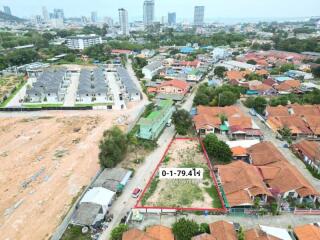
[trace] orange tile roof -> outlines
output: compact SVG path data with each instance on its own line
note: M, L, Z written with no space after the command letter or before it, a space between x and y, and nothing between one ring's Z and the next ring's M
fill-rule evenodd
M144 232L138 229L134 228L132 229L131 229L124 233L122 237L122 240L157 240L149 236Z
M269 72L267 70L263 69L259 70L258 69L255 73L259 75L269 75Z
M245 231L245 240L282 240L278 238L267 234L259 229L252 229Z
M218 165L217 167L221 180L228 202L230 206L236 206L246 204L252 204L251 196L264 195L272 196L271 194L265 185L261 176L259 172L255 166L246 163L242 161L236 161L226 165Z
M281 84L273 86L279 91L288 91L290 90L297 89L299 88L301 84L299 80L288 80L281 83Z
M302 175L295 167L291 165L274 145L270 142L263 142L255 145L249 148L248 151L250 155L254 165L258 167L264 180L270 188L276 190L280 193L284 193L289 191L294 190L302 197L313 195L319 196L319 193L315 189Z
M273 86L270 86L266 84L262 83L262 84L250 86L250 90L261 91L267 91L273 88L271 87Z
M217 239L213 236L209 234L205 233L202 234L191 238L191 240L215 240Z
M174 240L174 236L172 232L171 228L166 227L161 225L153 225L155 226L148 227L146 230L146 232L147 234L155 239L160 240Z
M292 88L299 88L301 86L301 82L298 80L288 80L284 82Z
M245 76L247 73L239 71L231 70L233 71L227 71L226 73L226 77L230 80L241 80L245 78Z
M271 142L265 141L267 142L261 142L252 146L249 148L247 150L250 155L254 165L259 166L267 165L271 163L281 161L286 159Z
M290 131L294 134L312 134L312 132L308 127L306 123L300 117L296 116L283 116L279 117L269 117L267 121L268 123L272 123L270 124L275 127L275 130L279 130L285 127L287 127L292 130Z
M170 228L163 226L159 225L155 225L155 226L148 227L145 232L141 230L134 228L133 228L129 230L123 234L122 240L174 240L174 236Z
M320 112L319 105L305 105L293 104L288 107L292 109L294 115L303 116L309 116L307 115L315 116L320 115Z
M317 114L317 116L308 115L303 117L304 120L307 124L314 134L319 135L320 135L320 115Z
M306 224L306 225L299 226L294 228L294 232L297 236L299 240L320 240L320 228L316 226L310 224Z
M239 147L235 147L231 148L232 154L234 156L243 156L247 155L247 151L246 148L245 148L238 146Z
M268 113L268 117L273 116L288 116L290 115L288 111L288 108L280 105L275 107L267 106L266 111Z
M228 118L228 122L230 127L235 126L241 126L241 128L246 129L251 129L252 127L252 119L250 117L242 116L240 117L232 117Z
M173 80L165 81L161 83L159 87L168 86L172 86L183 89L184 90L189 88L190 86L187 82L180 80L175 79Z
M313 161L314 160L320 161L320 145L319 143L314 141L303 140L293 145L292 145L294 149L299 150L302 154L306 156L311 160Z
M209 224L210 232L215 238L217 240L236 240L238 239L233 224L229 223L225 221L219 221Z
M201 115L195 115L193 118L194 123L197 130L202 129L217 128L221 125L221 121L220 117L218 117L211 115L199 114Z

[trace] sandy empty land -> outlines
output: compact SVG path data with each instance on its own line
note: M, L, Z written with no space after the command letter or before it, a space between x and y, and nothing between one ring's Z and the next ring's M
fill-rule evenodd
M48 239L66 214L73 200L97 173L99 169L98 158L98 143L101 138L103 131L120 122L119 117L126 124L130 123L132 116L138 112L136 108L131 112L83 111L78 113L74 112L53 112L47 113L41 112L40 116L32 116L36 113L7 116L9 117L0 116L0 233L1 239L11 240L24 239ZM121 117L125 114L131 117Z
M197 208L212 208L212 199L206 190L206 188L210 188L214 184L211 177L198 180L193 180L163 179L159 180L155 192L146 200L146 206L168 207ZM170 159L166 162L164 159L160 167L172 168L181 167L200 167L208 170L207 162L203 153L199 146L199 142L196 140L183 140L175 139L166 155Z

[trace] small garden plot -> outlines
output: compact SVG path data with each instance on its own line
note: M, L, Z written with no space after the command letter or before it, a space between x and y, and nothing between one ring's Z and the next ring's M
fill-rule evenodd
M197 139L175 139L169 147L156 171L136 207L151 207L164 208L193 209L195 210L200 209L222 209L223 207L220 200L219 194L213 179L210 174L209 168L201 146ZM203 168L203 179L159 179L159 168Z
M22 77L18 77L13 75L11 76L6 76L0 77L0 103L10 96L12 94L21 86L22 86L24 82Z

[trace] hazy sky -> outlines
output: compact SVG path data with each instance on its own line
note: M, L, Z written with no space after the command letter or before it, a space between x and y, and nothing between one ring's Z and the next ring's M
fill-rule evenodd
M166 16L168 12L173 11L177 13L178 20L193 18L193 9L195 5L203 5L206 7L205 12L205 17L207 20L211 19L222 18L226 19L231 18L289 18L313 16L320 15L320 0L155 0L155 11L156 19L160 20L162 16ZM122 7L128 10L130 20L138 20L142 18L142 8L143 0L63 0L1 0L0 5L9 5L13 14L22 17L27 17L32 15L41 14L41 7L46 6L50 12L55 8L63 8L65 12L65 17L76 16L89 16L91 11L97 11L99 18L105 16L109 16L117 20L118 16L117 9Z

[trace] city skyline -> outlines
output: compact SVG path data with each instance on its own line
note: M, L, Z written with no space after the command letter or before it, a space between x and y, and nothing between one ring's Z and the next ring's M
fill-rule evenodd
M281 19L300 18L319 15L317 10L320 5L319 1L315 0L307 0L302 3L298 2L292 6L292 1L284 0L280 2L275 0L263 0L259 1L249 0L228 0L221 2L215 2L207 0L190 0L175 2L168 0L156 1L155 2L155 21L160 21L163 16L167 16L168 12L176 12L178 21L184 20L193 21L193 15L194 7L198 5L206 7L205 21L224 19ZM27 2L20 0L2 0L2 6L9 6L13 15L21 17L28 17L36 15L42 15L42 6L45 6L50 13L54 8L63 8L66 17L71 17L90 16L91 12L98 12L100 19L106 16L118 19L118 8L125 8L129 13L129 21L143 20L143 0L137 0L133 1L125 0L118 2L96 0L92 0L90 4L73 0L65 2L57 3L57 1L49 0L42 1L41 3L35 0L31 0ZM290 5L290 11L287 10ZM77 6L76 11L74 6Z

